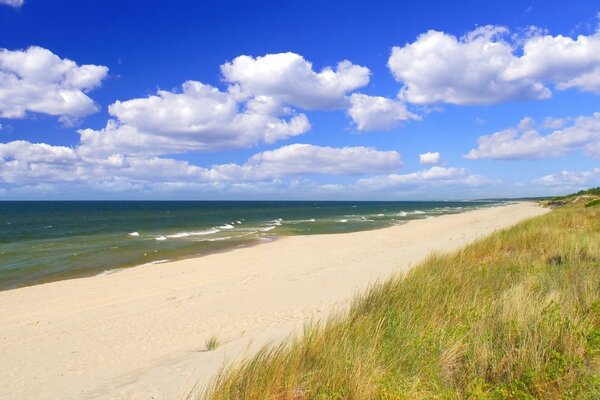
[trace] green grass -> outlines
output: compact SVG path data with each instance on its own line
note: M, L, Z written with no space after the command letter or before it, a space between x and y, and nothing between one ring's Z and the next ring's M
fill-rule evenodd
M600 206L600 199L595 199L585 204L585 207L596 207Z
M219 341L217 337L216 336L212 336L206 340L205 343L205 347L206 351L212 351L216 349L219 345Z
M563 202L565 203L576 202L582 198L589 200L591 198L595 198L600 196L600 187L591 188L586 190L580 190L579 192L563 196L559 196L548 199L542 202L544 203L550 203Z
M586 190L582 190L576 193L576 195L593 195L600 196L600 187L594 187L596 188L591 188Z
M346 314L333 317L321 324L306 326L303 338L293 338L276 347L265 347L254 357L225 369L205 392L196 394L197 398L218 399L271 399L276 400L335 399L600 399L600 208L564 207L489 236L451 255L434 255L402 277L395 277L373 288L358 298Z

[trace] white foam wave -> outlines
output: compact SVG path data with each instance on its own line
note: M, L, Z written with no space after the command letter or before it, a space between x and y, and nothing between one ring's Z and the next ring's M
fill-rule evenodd
M159 237L155 237L155 240L159 241L163 241L167 239L167 237L163 236L157 236Z
M182 232L170 235L167 235L167 238L182 238L192 236L201 236L208 235L220 232L220 230L214 228L212 229L200 231L186 232Z
M220 226L217 228L224 229L233 229L234 227L234 226L230 224L227 224Z
M399 214L397 215L402 217L407 216L407 213L403 211L401 211L398 213Z
M271 226L267 227L258 229L262 232L266 232L272 230L276 228L276 226Z
M216 241L221 241L231 239L231 237L218 237L220 238L205 239L205 241L213 242Z
M347 219L343 219L338 221L341 223L345 223L349 221Z
M133 237L137 237L139 236L139 232L135 231L133 232L128 233L128 235Z

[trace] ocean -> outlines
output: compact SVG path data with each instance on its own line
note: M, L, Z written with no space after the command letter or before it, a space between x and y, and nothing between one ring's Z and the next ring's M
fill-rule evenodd
M500 201L415 202L246 201L25 201L21 202L0 202L0 290L77 277L94 275L122 268L208 254L261 243L273 240L280 236L340 233L376 229L404 223L410 220L436 217L440 215L463 212L471 209L498 205Z

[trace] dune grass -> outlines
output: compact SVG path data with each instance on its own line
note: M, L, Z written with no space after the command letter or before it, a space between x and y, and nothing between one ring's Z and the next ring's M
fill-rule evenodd
M585 204L585 207L596 207L600 206L600 199L594 199L596 200L592 200Z
M210 336L205 342L205 347L206 351L212 351L216 349L219 345L219 341L217 337L215 336Z
M196 394L197 398L298 400L309 399L557 399L561 398L600 399L600 207L561 208L485 238L451 255L434 255L402 277L396 277L374 287L358 298L346 314L333 317L321 324L306 326L303 338L293 338L278 346L265 347L253 358L226 368L204 392Z

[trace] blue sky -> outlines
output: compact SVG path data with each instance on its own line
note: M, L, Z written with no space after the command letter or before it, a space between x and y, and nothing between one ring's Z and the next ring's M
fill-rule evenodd
M78 1L0 0L0 199L444 199L552 195L600 184L600 41L600 7L588 1L428 2L378 2L176 1Z

